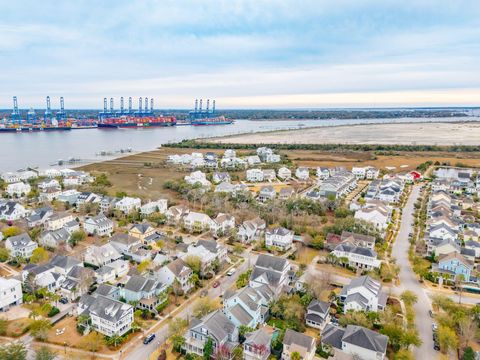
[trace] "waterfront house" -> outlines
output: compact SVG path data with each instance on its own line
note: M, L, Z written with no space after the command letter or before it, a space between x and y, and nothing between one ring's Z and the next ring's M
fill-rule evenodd
M278 178L285 181L290 179L292 175L291 170L285 167L280 167L282 168L278 169L277 174Z
M24 196L30 193L31 189L31 188L30 184L21 182L16 182L18 183L12 183L7 185L6 189L6 193L11 196L15 196L19 197Z
M294 235L293 231L287 229L282 227L279 227L271 229L267 229L265 235L265 245L268 247L275 247L285 251L291 248L293 243L293 235Z
M18 279L0 277L0 312L8 311L10 307L22 304L23 300L22 291L22 285L21 281L17 280Z
M388 296L382 289L381 283L368 276L361 276L351 280L350 284L344 286L340 294L340 299L344 305L344 313L348 312L349 310L358 311L370 311L377 312L385 309Z
M113 221L109 219L101 212L99 215L92 217L87 218L84 223L84 228L86 233L88 234L102 236L110 236L113 232Z
M298 332L291 329L287 329L284 336L283 343L283 348L281 358L283 360L290 360L293 353L298 353L301 359L306 360L312 360L315 358L316 346L316 340L312 337Z
M10 251L10 256L14 258L17 257L23 258L28 260L31 256L34 250L38 247L37 243L32 241L30 237L26 232L22 234L18 235L7 238L5 242L5 248Z
M121 336L127 333L131 328L134 319L133 314L133 306L98 294L89 295L88 294L81 296L77 309L77 315L88 315L91 321L91 325L93 329L102 334L109 337L114 336Z
M141 198L125 197L115 203L115 208L125 214L128 214L135 210L138 210L141 206Z
M339 359L348 358L367 360L385 360L389 337L360 326L352 325L348 325L345 329L329 323L322 332L321 337L322 346L330 347L334 352L334 357Z
M254 168L255 169L248 169L246 172L246 177L247 181L252 182L260 182L264 181L264 175L263 170Z
M315 328L322 330L330 321L330 304L326 302L313 299L308 306L305 316L305 321L307 326Z
M186 353L192 353L203 357L206 342L211 339L213 345L214 353L216 348L225 347L230 354L233 349L239 345L238 328L219 310L217 310L207 315L202 320L195 318L193 319L188 330L184 336L185 342L182 348Z
M147 216L152 214L153 213L158 212L162 214L163 214L167 211L168 207L168 200L166 199L160 199L156 201L152 201L145 204L140 207L140 212L143 216Z

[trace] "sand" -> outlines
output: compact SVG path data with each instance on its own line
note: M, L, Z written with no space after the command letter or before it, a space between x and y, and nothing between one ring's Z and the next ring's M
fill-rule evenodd
M413 123L389 124L352 125L325 127L251 134L229 136L204 140L209 142L226 143L257 144L295 144L319 144L323 143L340 144L390 144L413 145L480 145L480 122L469 122L467 123Z

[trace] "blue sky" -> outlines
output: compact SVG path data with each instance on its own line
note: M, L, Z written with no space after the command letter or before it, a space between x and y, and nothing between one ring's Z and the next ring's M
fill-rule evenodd
M11 107L11 96L18 95L20 107L43 106L45 95L51 95L55 106L57 96L64 95L68 108L102 107L103 97L137 96L154 97L157 107L190 107L196 97L216 98L219 108L268 108L366 106L480 105L480 1L406 0L367 0L303 1L261 0L105 1L18 1L0 2L0 107Z

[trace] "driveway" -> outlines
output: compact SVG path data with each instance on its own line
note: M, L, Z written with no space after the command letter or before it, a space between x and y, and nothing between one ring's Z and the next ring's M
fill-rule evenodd
M433 349L432 329L431 328L432 320L428 313L431 308L431 303L430 299L419 282L416 275L411 268L408 256L409 245L410 245L408 238L409 234L413 229L412 223L413 223L414 204L419 196L421 186L418 185L413 187L411 194L403 210L400 228L398 235L393 247L392 256L396 258L396 262L400 267L400 272L399 276L401 284L399 290L401 292L408 289L416 294L418 298L418 302L414 305L415 315L415 321L422 343L420 347L414 349L414 357L417 359L438 359L440 354Z

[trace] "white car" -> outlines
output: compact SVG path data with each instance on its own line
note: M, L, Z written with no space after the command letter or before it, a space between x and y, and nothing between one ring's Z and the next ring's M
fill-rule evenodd
M235 272L236 270L237 269L233 268L231 269L227 272L227 276L232 276Z

